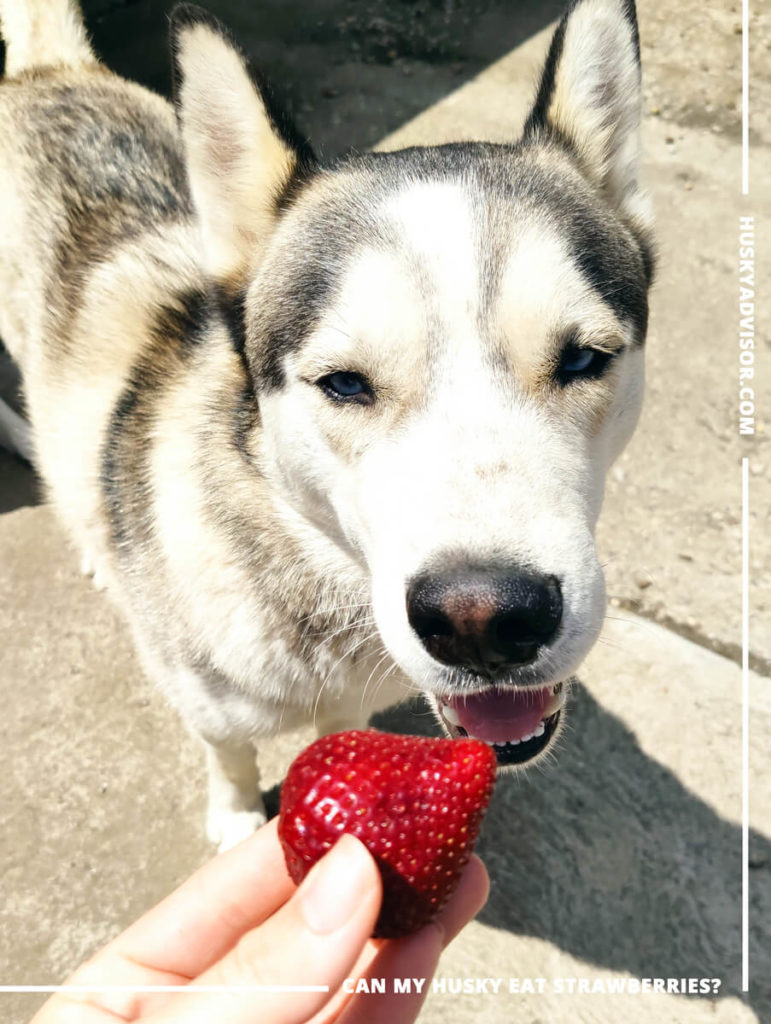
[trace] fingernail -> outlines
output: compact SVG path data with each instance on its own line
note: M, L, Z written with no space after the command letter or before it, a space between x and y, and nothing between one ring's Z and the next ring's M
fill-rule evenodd
M374 875L366 853L359 841L345 834L311 871L300 887L301 912L309 928L319 934L328 934L343 926L360 906Z

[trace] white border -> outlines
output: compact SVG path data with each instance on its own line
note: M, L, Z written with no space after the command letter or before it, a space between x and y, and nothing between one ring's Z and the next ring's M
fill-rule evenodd
M741 992L749 991L749 489L748 458L741 459L741 854ZM330 992L330 985L100 985L94 986L72 985L0 985L0 993L19 992L66 992L91 993L136 992ZM749 0L742 0L741 11L741 195L749 196Z
M749 195L749 0L743 0L742 21L742 195Z
M741 991L749 992L749 487L748 458L743 456L742 461L742 800L742 975ZM749 0L743 0L742 7L742 195L749 196Z
M742 461L742 992L748 992L749 988L749 489L748 458L743 456Z

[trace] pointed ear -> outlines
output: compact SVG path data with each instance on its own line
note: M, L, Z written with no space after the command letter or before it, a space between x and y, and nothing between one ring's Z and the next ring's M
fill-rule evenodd
M279 199L295 176L308 171L314 162L310 147L301 140L290 121L277 108L266 84L251 74L244 56L217 20L196 6L184 4L177 6L171 16L171 44L174 63L174 100L183 143L190 189L202 237L205 266L215 280L230 293L239 290L253 269L277 219Z
M634 0L575 0L557 28L547 59L534 107L525 126L525 139L541 136L556 137L573 151L587 176L623 214L646 227L648 219L647 202L638 185L639 139L641 99L639 41Z

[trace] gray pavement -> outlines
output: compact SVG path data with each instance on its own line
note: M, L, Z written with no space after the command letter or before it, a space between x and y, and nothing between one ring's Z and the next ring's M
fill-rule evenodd
M771 87L759 60L769 46L768 25L753 24L753 194L742 206L739 196L738 72L740 59L737 10L707 11L692 0L639 2L645 80L645 173L657 207L661 263L653 301L646 405L637 435L611 476L600 535L613 602L604 636L581 670L569 732L554 765L500 783L480 844L494 884L490 904L444 956L439 976L509 978L562 978L706 977L719 980L715 998L662 995L431 995L420 1019L430 1024L496 1021L675 1023L771 1021L771 795L765 761L771 730L768 515L768 373L757 382L761 433L742 447L736 432L737 223L740 210L768 224ZM202 835L203 776L198 747L142 677L120 616L77 573L76 561L47 507L34 505L35 491L25 471L0 456L0 696L6 709L0 725L5 786L0 811L3 916L0 922L0 983L53 983L212 854ZM521 123L547 38L541 31L387 137L385 146L467 137L512 138ZM750 456L753 602L751 754L751 991L740 997L741 755L739 459ZM278 739L266 750L266 784L273 788L309 733ZM29 1018L40 996L0 995L3 1018L15 1024ZM410 732L426 728L420 709L399 709L377 723ZM769 295L769 266L759 263L758 295ZM767 356L768 334L759 333L760 359Z

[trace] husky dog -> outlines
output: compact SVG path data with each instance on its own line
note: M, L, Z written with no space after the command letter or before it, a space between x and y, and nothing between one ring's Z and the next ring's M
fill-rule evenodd
M633 0L577 0L559 23L522 139L509 145L467 143L354 156L322 168L220 24L197 8L182 6L172 15L175 105L107 71L94 57L73 0L0 0L7 59L0 95L0 335L22 369L36 461L51 500L89 568L125 610L145 669L205 744L210 769L208 835L226 848L264 821L255 750L261 738L312 720L321 732L362 726L370 712L420 690L451 736L469 734L493 744L501 765L525 765L549 751L563 725L566 682L598 637L604 615L604 586L593 538L608 467L632 434L641 403L648 292L653 265L648 204L637 181L640 92L639 44Z

